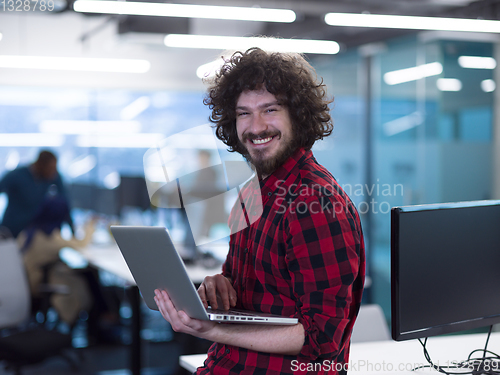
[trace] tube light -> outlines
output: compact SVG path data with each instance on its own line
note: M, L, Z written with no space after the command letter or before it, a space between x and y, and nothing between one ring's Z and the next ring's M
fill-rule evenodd
M265 50L280 52L313 53L316 54L337 54L340 49L339 45L336 41L296 39L280 39L272 38L250 37L217 36L201 35L177 34L169 34L164 38L164 43L167 47L190 48L215 49L245 50L252 47L259 47Z
M410 114L385 123L383 126L384 131L387 136L392 136L396 134L400 133L418 126L423 123L423 117L421 113L417 111Z
M93 58L59 57L37 56L28 56L0 55L0 68L14 68L35 69L56 70L79 71L106 72L129 73L146 73L150 68L150 62L146 60L130 59Z
M120 118L125 121L131 120L139 115L151 106L151 99L147 96L141 96L128 105L120 111Z
M25 133L0 133L0 147L59 147L64 144L65 138L63 135L55 134L26 133Z
M72 162L68 169L67 173L71 178L75 178L83 175L91 171L97 165L97 161L95 155L88 155L82 159L77 160Z
M107 189L112 190L116 188L120 185L121 181L121 178L119 173L115 171L110 173L104 177L103 182L104 185Z
M490 79L486 79L486 80L481 81L481 88L483 91L488 93L491 92L495 91L496 87L496 84L494 80Z
M424 30L454 31L467 32L500 33L500 21L494 20L485 20L454 18L428 17L392 15L368 14L338 13L327 13L324 19L327 24L333 26L367 27Z
M475 69L495 69L497 64L495 59L491 57L471 56L459 56L458 61L459 65L464 68Z
M149 148L151 147L164 138L164 135L159 133L141 133L135 134L126 135L128 134L112 135L81 135L77 137L76 144L77 147L87 147L110 148Z
M137 121L87 121L65 120L44 120L39 125L39 132L44 133L72 134L123 133L139 133L141 130L141 123Z
M120 14L133 15L175 17L192 18L218 19L251 21L274 22L289 23L294 22L296 18L296 14L292 10L281 9L243 7L218 6L202 5L178 4L137 2L127 1L111 1L79 0L74 3L74 10L78 12L91 13Z
M18 167L20 160L20 156L18 151L17 150L14 150L10 151L7 157L7 159L5 163L5 169L11 171L9 170L13 170Z
M217 59L217 60L204 64L198 67L196 71L196 74L198 78L207 78L213 76L221 68L224 63L224 59Z
M427 77L438 75L442 73L443 69L442 64L438 62L434 62L432 63L424 64L418 66L394 71L385 73L383 78L385 82L389 85L394 85L402 83L416 80Z
M453 78L439 78L436 83L439 90L442 91L459 92L462 88L462 83L460 80Z

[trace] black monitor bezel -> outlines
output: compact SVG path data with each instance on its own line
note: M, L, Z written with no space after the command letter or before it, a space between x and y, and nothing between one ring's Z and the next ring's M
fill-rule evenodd
M484 200L482 201L475 201L448 203L444 203L421 205L394 207L391 210L391 331L392 339L396 341L401 341L440 335L469 330L500 323L500 314L498 315L470 320L455 322L448 324L424 328L416 331L406 332L401 332L401 317L399 313L400 307L398 304L399 286L399 228L399 222L400 214L409 212L448 209L452 209L472 207L500 205L500 200Z

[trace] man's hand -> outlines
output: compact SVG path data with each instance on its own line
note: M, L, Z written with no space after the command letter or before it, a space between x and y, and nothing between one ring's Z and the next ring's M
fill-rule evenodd
M305 338L305 331L301 323L292 326L266 325L224 324L219 324L212 321L205 321L190 318L185 312L176 310L166 291L156 289L155 292L155 301L159 308L162 315L171 325L174 331L188 334L211 341L229 345L237 346L251 350L273 353L292 355L298 355L303 347Z
M229 310L229 308L236 306L237 296L235 289L231 286L231 281L222 275L218 274L213 276L207 276L198 289L198 293L206 309L210 303L212 309L222 308L225 310Z
M180 332L185 333L202 338L206 338L208 333L214 328L217 323L210 321L204 321L190 318L184 311L177 311L166 291L156 289L154 299L163 317L171 324L172 328L175 332Z

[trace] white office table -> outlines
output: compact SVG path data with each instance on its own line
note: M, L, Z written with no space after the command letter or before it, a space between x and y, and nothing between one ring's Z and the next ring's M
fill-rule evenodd
M95 267L120 277L131 285L136 285L135 281L120 251L115 243L109 243L111 244L101 245L92 244L78 251L87 261ZM214 268L207 268L198 264L186 265L187 273L193 283L198 284L202 282L207 275L212 275L221 272L221 266L219 265Z
M121 278L128 284L127 293L132 309L132 323L131 330L132 342L130 348L130 367L132 375L141 375L142 349L140 332L141 330L141 324L140 307L141 299L139 290L131 273L115 242L104 245L98 245L92 244L78 251L92 266L115 275ZM220 265L214 268L207 269L201 265L188 265L186 268L189 276L193 283L198 284L202 282L205 276L220 273L222 269Z
M398 374L438 373L437 371L427 368L411 372L413 368L427 364L421 344L416 340L398 342L392 341L357 343L351 344L349 367L349 374L370 375L378 375L391 373ZM427 342L427 349L432 360L435 364L443 366L467 359L470 352L476 349L483 349L486 342L487 333L473 334L431 337ZM206 358L206 354L180 356L179 362L182 367L191 372L195 371L197 367L201 366ZM500 332L493 332L488 345L488 350L498 353L500 352ZM481 353L476 353L477 358Z

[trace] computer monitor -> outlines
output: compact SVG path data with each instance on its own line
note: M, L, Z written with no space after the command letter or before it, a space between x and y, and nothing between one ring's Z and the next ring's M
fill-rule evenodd
M391 286L392 338L397 341L426 337L466 330L487 326L500 322L500 201L474 201L467 202L396 207L391 210Z
M150 200L144 176L120 176L120 184L117 189L117 197L118 211L120 212L125 207L135 207L144 210L149 209L151 206Z
M85 210L90 210L97 213L107 215L117 215L119 214L116 189L112 190L90 184L79 184L75 183L73 184L67 185L67 189L71 208L79 208Z

